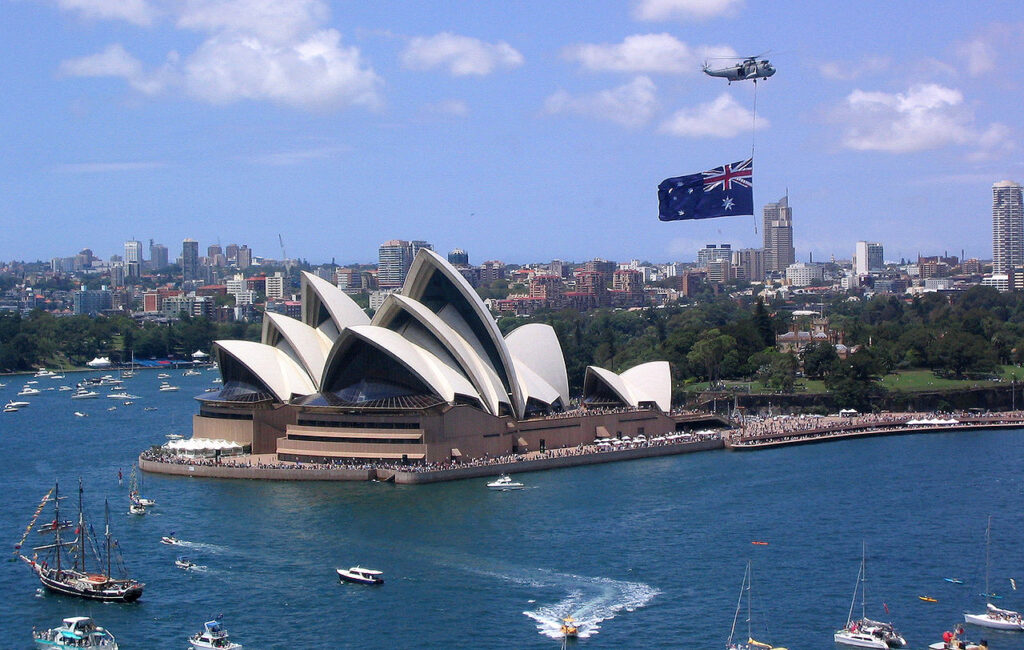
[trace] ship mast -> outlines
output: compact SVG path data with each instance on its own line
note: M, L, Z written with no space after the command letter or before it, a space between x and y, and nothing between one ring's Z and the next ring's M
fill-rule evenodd
M106 550L107 568L106 575L109 580L111 577L111 537L109 525L109 502L105 499L105 542Z
M77 531L79 547L79 557L76 561L75 568L85 573L86 569L85 559L86 555L85 540L86 536L85 531L85 527L83 501L83 491L82 480L80 476L79 483L79 508L78 529ZM78 564L79 560L81 564L79 568Z
M56 567L58 574L61 570L61 549L62 545L60 533L61 527L59 504L60 499L59 492L59 484L55 482L54 492L55 518L54 522L55 530L56 562Z

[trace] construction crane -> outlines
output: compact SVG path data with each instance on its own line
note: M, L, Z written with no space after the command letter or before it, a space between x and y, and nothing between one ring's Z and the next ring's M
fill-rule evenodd
M287 256L282 236L279 232L279 241L282 253L282 261L285 267L286 271L290 271L291 265L290 261Z

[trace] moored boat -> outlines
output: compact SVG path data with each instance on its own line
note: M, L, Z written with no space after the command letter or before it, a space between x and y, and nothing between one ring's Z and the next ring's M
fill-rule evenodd
M368 569L356 566L348 569L336 569L341 580L345 582L368 585L376 585L383 584L383 572L378 570Z
M114 637L109 631L96 625L90 617L70 617L63 619L61 626L45 630L33 630L33 639L37 646L49 648L70 648L87 649L100 648L104 650L118 650L118 646Z
M957 626L952 630L948 630L944 632L942 641L933 643L928 646L929 650L988 650L988 644L986 640L982 639L977 643L965 640L960 638L964 631L962 627Z
M94 537L84 515L82 485L80 480L78 504L79 515L73 532L74 538L68 539L62 535L63 526L51 526L49 531L45 526L39 530L53 534L53 542L34 547L32 557L25 556L21 548L47 503L54 503L54 521L60 521L60 503L59 486L55 485L43 498L21 540L15 547L19 557L31 568L45 588L56 593L109 602L133 602L142 595L144 584L126 576L112 577L115 556L117 565L124 574L124 566L120 556L119 545L112 537L109 524L109 506L105 506L105 529L101 546ZM100 556L100 548L105 552Z
M965 612L964 617L966 623L989 628L1007 631L1024 631L1024 621L1020 612L997 607L990 602L993 597L998 597L991 593L989 586L990 549L991 533L991 516L989 516L986 532L986 567L985 586L986 608L985 612L973 614Z
M206 650L210 649L225 650L240 650L243 646L230 640L228 633L221 623L219 618L205 622L203 631L199 632L189 638L189 642L194 650Z
M752 634L751 595L751 585L752 577L751 564L748 560L743 579L732 626L726 645L726 650L786 650L785 648L754 640ZM747 642L736 640L736 628L744 601L746 595L746 602Z
M885 650L889 648L901 648L906 646L907 642L891 623L876 621L866 617L866 549L862 546L862 560L860 565L846 625L834 633L834 643L857 647ZM861 596L862 613L860 619L853 619L853 614L858 592Z

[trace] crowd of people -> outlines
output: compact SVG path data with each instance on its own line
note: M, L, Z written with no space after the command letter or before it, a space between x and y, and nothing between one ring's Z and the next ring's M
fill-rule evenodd
M1003 425L1018 425L1024 422L1024 411L1016 411L982 414L963 411L948 412L912 413L870 413L847 416L834 415L828 416L806 415L794 416L746 417L738 428L728 434L729 444L733 446L747 446L771 443L806 441L820 438L888 433L904 430L929 430L940 428Z

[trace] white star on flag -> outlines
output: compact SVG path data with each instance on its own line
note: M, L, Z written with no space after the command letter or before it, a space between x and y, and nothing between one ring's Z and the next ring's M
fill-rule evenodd
M727 197L722 201L723 209L730 210L734 207L734 202L731 197Z

